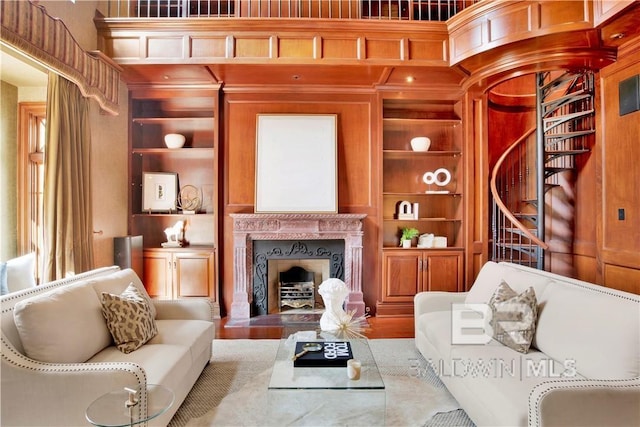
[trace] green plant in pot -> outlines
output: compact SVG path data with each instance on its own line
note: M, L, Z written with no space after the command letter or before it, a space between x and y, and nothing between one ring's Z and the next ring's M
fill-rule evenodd
M405 227L403 228L402 229L402 234L400 239L400 243L402 247L411 247L411 240L415 237L419 235L419 230L415 228L411 227Z

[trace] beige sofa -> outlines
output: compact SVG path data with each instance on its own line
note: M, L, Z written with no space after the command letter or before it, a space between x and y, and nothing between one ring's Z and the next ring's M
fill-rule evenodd
M481 270L469 293L425 292L415 296L415 327L416 345L472 420L479 426L540 426L640 426L640 296L615 290L514 264L488 262ZM518 352L491 338L490 328L473 328L481 323L480 308L489 301L502 279L518 294L533 286L538 304L537 325L531 348L527 353ZM488 334L489 343L480 344L482 336Z
M142 389L138 411L146 411L147 395L146 384L162 384L175 393L175 402L166 412L150 421L148 425L167 425L210 359L214 332L212 304L207 299L153 300L157 335L136 350L127 354L115 348L101 311L100 296L102 292L120 294L131 284L143 290L143 284L132 269L121 270L117 267L104 267L66 279L6 295L0 299L2 312L1 399L1 426L84 426L89 424L85 417L85 410L95 399L106 393L126 387ZM30 307L29 316L25 314L24 306ZM37 354L39 361L28 355Z

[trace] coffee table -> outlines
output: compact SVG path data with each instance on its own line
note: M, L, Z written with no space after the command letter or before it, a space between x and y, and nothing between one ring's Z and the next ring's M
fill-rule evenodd
M301 426L334 425L359 425L376 426L385 424L386 400L385 386L366 338L340 338L324 333L319 333L315 339L303 339L303 341L350 341L354 358L362 362L361 375L359 380L349 380L346 367L311 367L307 368L295 367L292 360L295 350L295 340L286 338L297 331L292 328L285 328L284 333L285 337L281 339L268 388L268 420L270 425L297 425Z

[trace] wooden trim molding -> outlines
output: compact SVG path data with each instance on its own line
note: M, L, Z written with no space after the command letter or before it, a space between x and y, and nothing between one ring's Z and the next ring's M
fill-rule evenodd
M84 96L94 98L105 112L115 115L119 114L118 95L119 97L120 67L108 57L99 52L90 52L83 50L62 21L49 15L44 7L28 1L2 1L0 5L0 40L3 44L32 58L48 69L59 74L76 84Z

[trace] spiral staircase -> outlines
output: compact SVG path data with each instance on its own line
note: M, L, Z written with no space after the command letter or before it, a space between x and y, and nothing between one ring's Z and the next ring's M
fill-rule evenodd
M594 89L594 76L592 71L540 72L536 77L536 126L526 132L505 150L496 163L492 172L490 184L492 201L491 221L492 247L492 260L510 262L543 269L545 264L545 250L550 249L544 235L553 227L554 243L559 251L570 253L573 239L573 203L575 191L574 182L578 165L577 158L589 152L595 130Z

